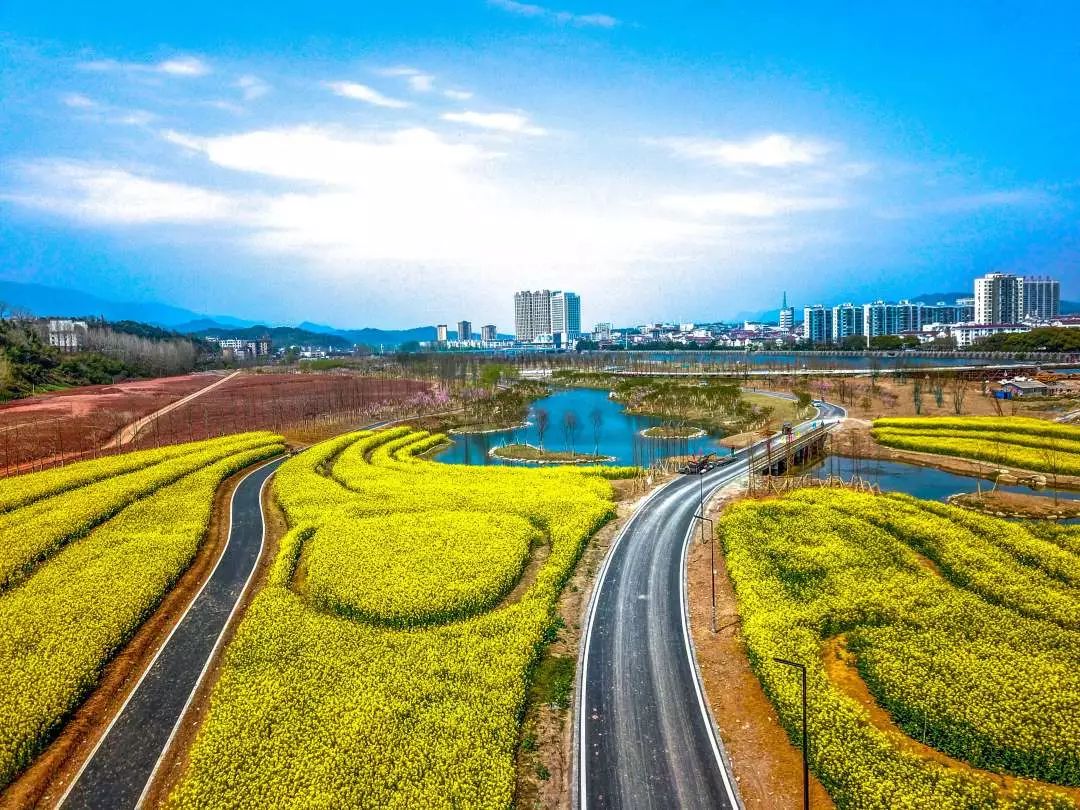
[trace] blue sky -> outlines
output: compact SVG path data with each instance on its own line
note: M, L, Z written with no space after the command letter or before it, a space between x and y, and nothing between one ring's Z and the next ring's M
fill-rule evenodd
M945 3L869 4L552 2L548 5L499 0L423 3L229 2L131 3L5 0L0 6L0 278L80 288L119 300L160 300L200 311L279 321L391 327L468 319L509 329L515 288L577 289L585 321L710 320L777 305L782 289L796 306L970 288L971 277L993 269L1057 275L1067 297L1080 297L1080 7L1072 3Z

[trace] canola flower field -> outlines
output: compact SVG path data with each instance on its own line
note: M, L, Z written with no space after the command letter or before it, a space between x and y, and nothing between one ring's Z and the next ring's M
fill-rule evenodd
M958 456L1035 471L1064 475L1080 475L1080 426L1022 417L959 417L911 418L891 417L874 420L872 434L880 444L899 449Z
M902 495L880 495L806 488L776 499L743 502L724 511L717 528L738 600L750 663L794 741L802 725L799 679L772 659L777 656L806 663L808 671L810 758L812 768L840 808L1074 808L1073 799L1057 788L1080 784L1080 528L1013 523ZM865 708L830 677L830 667L847 666L841 656L850 657L876 702L888 711L899 730L874 724ZM950 767L915 750L914 739L973 767Z
M407 428L353 433L315 446L284 463L274 477L274 492L291 525L273 561L267 586L255 598L229 647L207 716L191 750L187 771L168 801L172 808L299 806L385 808L507 808L513 803L514 757L530 674L553 629L556 600L589 536L613 516L612 487L605 477L632 474L630 470L593 468L527 469L442 465L419 458L446 438Z
M261 460L280 454L284 448L280 438L268 433L252 433L91 461L0 481L0 501L6 510L0 517L0 569L6 576L0 588L0 765L0 787L6 785L40 753L99 680L103 668L134 633L193 560L208 528L215 491L226 477Z

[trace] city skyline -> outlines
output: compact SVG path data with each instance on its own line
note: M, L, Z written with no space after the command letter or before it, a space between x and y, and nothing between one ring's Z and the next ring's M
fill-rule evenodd
M1060 277L1063 299L1080 295L1078 200L1079 70L1067 34L1078 20L1071 5L1030 13L1022 5L964 9L914 4L901 16L869 10L840 16L787 8L784 14L686 4L673 17L645 4L617 3L599 10L497 2L461 2L452 21L434 5L325 10L233 4L221 29L205 24L226 13L200 1L175 11L113 1L93 17L18 1L0 10L0 213L0 279L68 286L119 300L161 300L198 311L280 322L311 320L379 327L438 322L442 311L471 312L477 324L505 322L505 298L523 287L571 288L606 307L597 317L623 323L645 320L658 310L675 321L772 309L778 289L797 302L903 296L906 290L946 291L990 270ZM929 78L949 73L947 88Z

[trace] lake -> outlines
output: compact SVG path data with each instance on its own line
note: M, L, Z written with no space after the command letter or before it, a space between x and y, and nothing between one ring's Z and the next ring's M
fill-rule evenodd
M707 436L691 439L651 439L640 436L641 431L662 423L659 418L626 414L621 404L609 398L607 391L581 388L561 389L533 403L524 427L484 434L464 434L452 436L454 443L435 455L435 459L443 463L479 465L516 463L492 458L488 455L492 448L513 443L541 444L536 425L536 410L543 409L548 412L550 423L542 442L547 450L571 450L591 453L597 450L600 454L613 457L611 464L648 466L655 461L675 455L706 452L730 452L716 443L721 436ZM572 411L579 424L575 437L570 437L564 429L564 416ZM599 426L594 428L593 413L599 414Z

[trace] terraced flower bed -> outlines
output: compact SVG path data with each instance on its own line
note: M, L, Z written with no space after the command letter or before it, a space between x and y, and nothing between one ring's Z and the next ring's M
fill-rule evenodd
M1080 426L1022 417L938 417L934 418L884 418L875 420L872 433L876 441L883 445L899 449L963 457L1001 465L1058 475L1080 475Z
M508 807L513 799L515 750L531 672L552 629L556 599L588 537L613 516L612 489L603 476L628 474L628 470L592 468L529 469L441 465L418 457L446 440L443 436L403 428L355 433L314 446L282 465L273 488L292 528L283 539L266 588L254 600L226 654L222 675L212 693L209 714L195 741L186 774L170 798L170 807L267 807L287 796L295 805L395 808Z
M717 525L738 599L742 632L752 666L792 738L798 740L801 706L798 679L774 657L803 662L808 669L811 766L839 807L1072 808L1080 797L1080 670L1080 528L1020 525L938 503L902 496L806 489L775 499L744 502L726 510ZM887 715L884 726L853 692L848 681L856 682Z
M6 785L40 753L74 710L95 686L105 666L131 637L194 559L209 524L214 494L223 480L233 473L284 451L279 436L257 433L86 462L59 469L0 480L0 502L9 508L0 517L0 710L0 786Z

